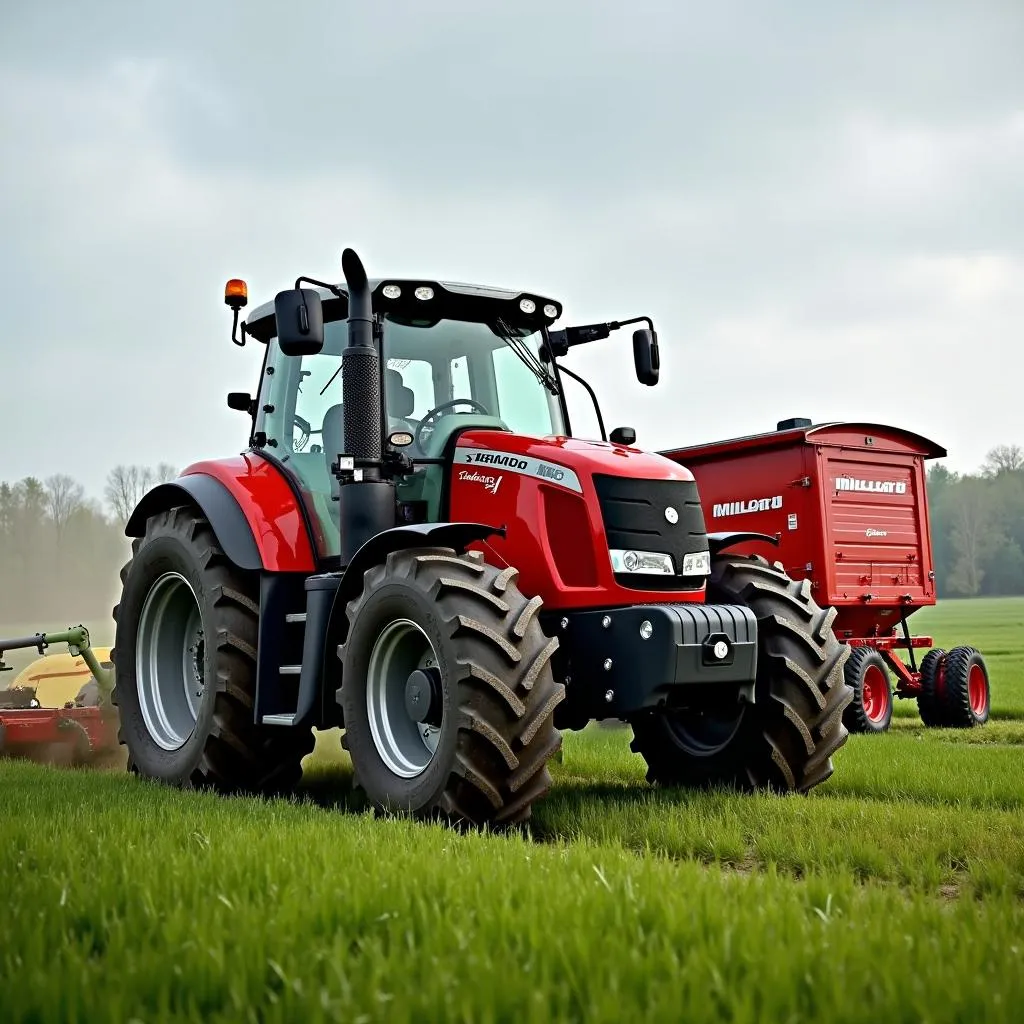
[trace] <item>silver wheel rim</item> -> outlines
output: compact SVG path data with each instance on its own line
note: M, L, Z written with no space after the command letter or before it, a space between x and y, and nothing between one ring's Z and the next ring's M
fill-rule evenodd
M140 616L136 650L137 687L141 712L149 735L158 746L167 751L179 750L194 732L205 686L203 662L205 654L201 615L198 601L190 584L181 574L170 572L161 576L149 591Z
M411 673L417 669L437 668L438 660L430 640L419 626L407 619L399 619L388 624L378 637L371 653L367 674L367 709L370 728L375 747L386 767L397 776L408 779L420 775L430 764L436 752L443 726L437 727L415 721L406 710L405 697L406 685Z

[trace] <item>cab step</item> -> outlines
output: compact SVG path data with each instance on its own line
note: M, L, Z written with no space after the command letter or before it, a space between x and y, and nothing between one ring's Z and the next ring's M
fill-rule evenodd
M290 727L294 724L295 714L271 714L263 716L262 723L265 725Z

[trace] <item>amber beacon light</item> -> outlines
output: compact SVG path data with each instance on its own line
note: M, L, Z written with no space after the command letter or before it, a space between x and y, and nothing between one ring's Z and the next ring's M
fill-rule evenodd
M245 281L240 279L231 279L225 284L224 300L227 305L235 310L245 307L247 303L247 285Z

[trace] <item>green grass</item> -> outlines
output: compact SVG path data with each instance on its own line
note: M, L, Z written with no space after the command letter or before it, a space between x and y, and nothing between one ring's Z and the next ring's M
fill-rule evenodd
M1024 977L1024 601L948 602L915 618L915 632L933 632L940 644L973 643L988 655L998 720L971 731L923 729L917 716L899 717L887 736L851 738L835 758L836 775L805 798L653 790L643 782L644 764L628 751L628 729L592 729L565 737L565 761L553 767L557 786L536 809L529 833L497 837L374 818L352 790L350 766L334 732L319 734L297 798L269 802L176 792L115 773L57 770L19 762L0 763L0 875L6 891L0 926L0 1019L7 1021L381 1021L444 1020L1012 1021L1021 1019Z

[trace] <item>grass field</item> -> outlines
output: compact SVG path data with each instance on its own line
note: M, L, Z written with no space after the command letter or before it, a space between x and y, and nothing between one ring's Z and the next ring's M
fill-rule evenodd
M836 775L804 799L652 790L643 781L643 764L628 751L628 729L568 734L553 793L536 809L530 833L498 837L373 818L351 789L349 767L334 733L320 734L297 799L268 802L175 792L114 773L57 770L14 761L0 765L0 874L5 886L5 913L0 916L0 1020L404 1021L441 1020L1020 1021L1024 1002L1024 600L948 602L915 617L915 631L933 633L942 646L971 642L985 652L993 679L994 721L967 732L924 730L908 701L887 736L851 738L835 759Z

